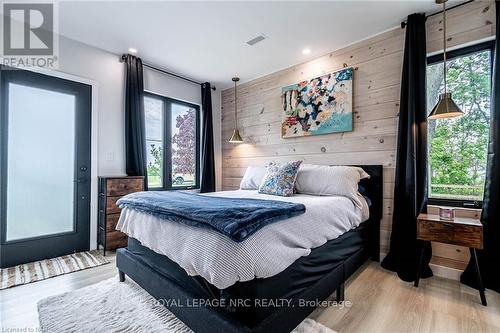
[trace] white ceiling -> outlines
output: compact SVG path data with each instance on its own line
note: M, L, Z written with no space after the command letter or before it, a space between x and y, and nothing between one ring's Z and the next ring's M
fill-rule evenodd
M137 48L143 61L181 74L200 81L209 81L220 88L231 87L231 77L240 76L243 82L316 57L399 25L407 15L416 12L433 12L439 10L433 0L414 1L290 1L244 2L210 1L198 2L176 1L78 1L60 2L59 11L60 22L59 33L82 42L117 54L126 53L130 47ZM251 47L245 43L262 32L267 39ZM303 55L302 50L307 47L313 51L308 55Z

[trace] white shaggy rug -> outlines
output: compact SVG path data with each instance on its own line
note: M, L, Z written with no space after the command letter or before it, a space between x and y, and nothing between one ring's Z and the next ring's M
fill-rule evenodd
M125 283L120 283L116 277L84 288L41 300L38 304L40 327L43 332L57 333L82 332L98 332L102 333L121 332L144 332L183 333L192 331L172 313L163 306L154 302L154 298L128 278ZM292 333L335 333L335 332L307 317Z

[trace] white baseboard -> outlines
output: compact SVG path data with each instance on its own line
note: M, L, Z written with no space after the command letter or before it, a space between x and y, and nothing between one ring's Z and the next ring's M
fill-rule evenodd
M430 266L433 272L434 276L460 281L460 276L463 271L458 269L453 268L434 264L431 263Z

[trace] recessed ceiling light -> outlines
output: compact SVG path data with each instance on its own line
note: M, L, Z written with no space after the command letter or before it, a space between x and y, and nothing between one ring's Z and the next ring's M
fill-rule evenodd
M303 49L302 53L305 55L307 55L311 53L311 50L308 48L304 48L306 49Z
M133 48L129 48L129 50L128 51L132 54L136 54L138 52L137 49Z

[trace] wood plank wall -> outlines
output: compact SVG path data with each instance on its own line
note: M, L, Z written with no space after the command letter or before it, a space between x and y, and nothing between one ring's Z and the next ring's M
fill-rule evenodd
M320 164L382 164L384 168L384 211L381 229L381 252L386 253L390 236L394 181L399 97L404 41L404 29L397 28L315 59L243 84L238 86L238 126L245 142L239 145L231 144L226 141L231 135L234 125L234 93L232 88L222 92L222 185L224 190L237 189L247 166L264 165L271 161L281 162L300 159L307 163ZM281 109L281 87L340 69L345 65L355 67L353 86L353 104L354 130L350 132L309 137L282 139L280 135ZM494 36L495 26L494 1L476 1L448 11L448 22L449 47L454 47ZM428 53L442 51L442 15L435 15L427 20ZM456 251L447 248L441 255L452 257Z

